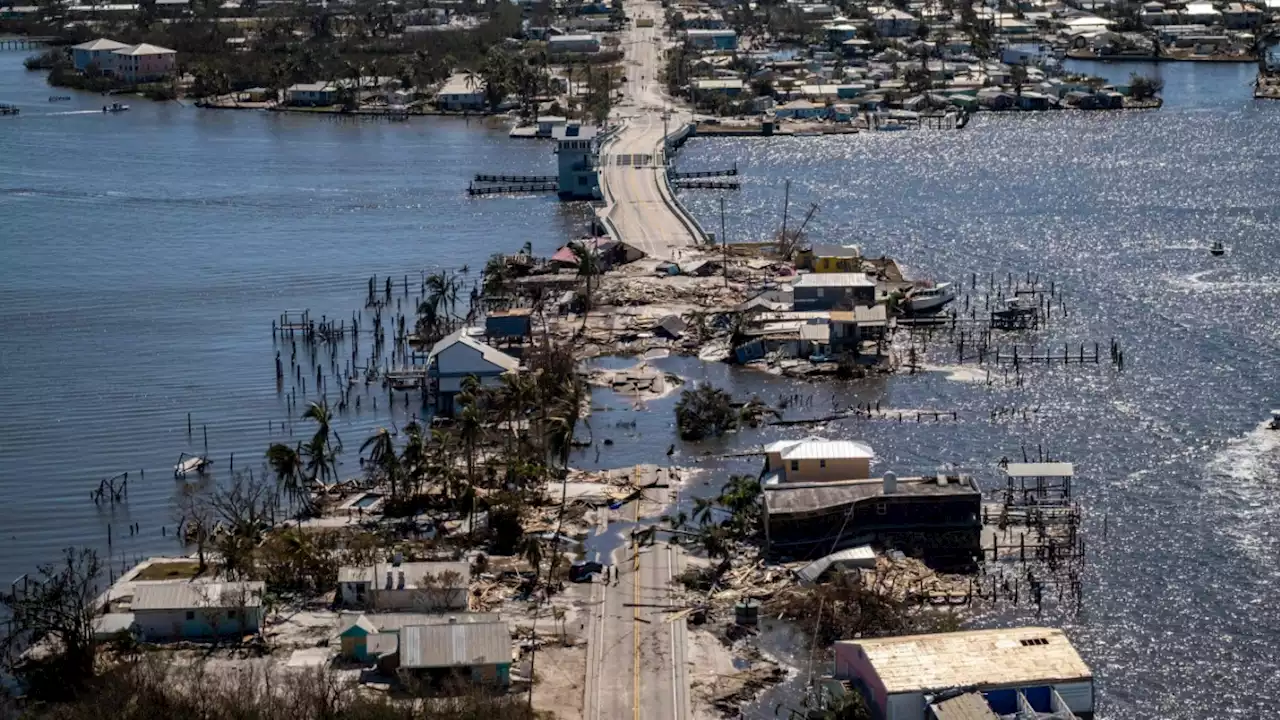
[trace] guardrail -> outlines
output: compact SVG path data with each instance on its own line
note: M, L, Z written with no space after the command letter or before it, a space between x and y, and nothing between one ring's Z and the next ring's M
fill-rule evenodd
M707 244L708 236L696 219L685 208L675 197L668 175L664 168L659 181L659 189L665 203L673 212L681 223L690 233L696 244ZM678 137L681 141L694 131L693 123L687 123L664 139L664 164L665 162L667 149L673 144L672 137Z

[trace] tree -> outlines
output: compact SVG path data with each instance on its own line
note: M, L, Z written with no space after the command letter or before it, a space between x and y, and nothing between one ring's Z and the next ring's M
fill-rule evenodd
M387 483L390 489L390 496L397 499L401 497L401 464L395 448L393 434L385 428L379 428L361 445L361 453L369 451L367 466L369 474Z
M255 552L262 540L266 529L270 527L275 509L274 493L267 484L258 480L250 473L237 473L228 485L215 488L209 496L208 502L225 531L215 536L214 546L220 555L224 572L231 577L247 577L253 574Z
M300 453L301 445L293 447L280 443L270 445L266 453L266 459L275 475L278 488L294 507L298 508L300 516L309 514L314 511L310 482L307 476L305 464Z
M316 431L310 440L301 447L301 455L305 460L308 480L312 483L328 484L337 480L336 460L342 449L341 439L331 427L332 415L326 402L311 402L301 418L316 422Z
M208 498L195 487L185 484L178 498L177 513L183 536L186 542L195 544L197 548L198 564L197 575L207 571L207 549L213 537L215 513L209 503Z
M1159 79L1139 75L1135 73L1130 75L1130 96L1136 100L1148 100L1154 97L1163 90L1163 81Z
M593 290L592 285L592 278L598 275L600 271L599 257L594 245L590 246L583 242L570 242L569 247L576 261L576 271L578 276L585 281L584 299L583 328L585 328L587 317L592 307Z
M692 389L682 391L681 396L675 408L677 427L681 440L695 441L710 437L717 437L736 427L738 422L738 413L734 410L731 398L727 392L708 384L703 384Z
M41 694L46 690L61 693L77 691L93 678L96 647L94 620L99 609L95 603L100 591L99 582L103 568L97 553L90 549L66 548L62 562L39 567L37 579L10 594L0 595L0 605L11 620L12 630L0 638L0 647L7 651L21 652L25 643L46 643L52 654L46 658L26 664L17 671L27 676L34 694Z
M1023 87L1026 83L1028 78L1028 74L1026 66L1021 64L1013 64L1010 69L1010 82L1013 87L1015 95L1020 98L1023 92Z

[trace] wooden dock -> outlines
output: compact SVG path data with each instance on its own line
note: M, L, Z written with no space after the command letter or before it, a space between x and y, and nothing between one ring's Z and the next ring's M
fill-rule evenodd
M718 189L735 190L740 189L740 183L736 181L698 180L674 180L673 185L678 189Z
M736 162L732 168L721 170L693 171L680 172L676 171L670 171L669 176L673 181L700 178L734 176L738 175L738 170Z
M525 184L558 183L558 176L552 175L510 175L476 174L473 181L479 183L504 183Z
M554 192L559 190L558 182L531 182L525 183L494 185L487 186L471 184L466 191L472 196L478 196L496 194L533 193L535 192Z

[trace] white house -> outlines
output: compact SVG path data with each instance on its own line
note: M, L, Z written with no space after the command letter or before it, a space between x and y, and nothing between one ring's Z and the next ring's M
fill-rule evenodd
M1196 23L1208 25L1213 25L1220 24L1224 15L1215 8L1213 4L1208 2L1193 2L1187 4L1183 11L1183 21L1187 23Z
M266 584L262 582L207 582L170 581L166 582L138 582L134 584L134 594L130 609L134 619L134 624L142 639L149 642L171 640L197 640L254 633L259 631L263 614L262 599Z
M299 83L292 85L285 90L285 101L288 105L317 107L334 105L337 101L338 87L334 82L317 82L315 83Z
M835 441L815 436L811 436L798 440L784 440L775 442L765 447L766 463L764 478L766 484L793 482L815 482L865 479L870 477L870 462L875 457L872 448L864 443L853 441Z
M862 694L875 720L926 720L933 695L950 690L975 691L981 693L991 712L1000 717L1022 716L1023 709L1034 709L1037 717L1094 716L1094 693L1092 673L1060 629L1023 627L843 641L835 643L835 679L847 681Z
M483 83L479 78L459 73L451 76L436 95L436 105L441 109L452 111L479 111L485 109L486 103Z
M462 389L464 381L469 377L475 377L482 386L492 387L498 385L503 374L518 372L519 363L517 359L466 334L466 327L443 338L432 347L426 362L428 375L435 387L436 397L436 412L448 416L453 414L455 397Z
M916 17L906 12L895 9L888 9L873 16L873 21L877 34L883 37L904 37L914 35L919 27L919 22Z
M114 51L130 47L126 44L105 38L100 38L71 47L73 65L77 71L84 72L92 65L101 71L109 73L114 66Z
M405 611L438 612L468 608L470 565L465 562L392 562L359 567L344 567L339 570L338 595L344 606L387 611Z
M600 40L598 36L591 34L556 35L547 39L549 54L582 53L595 53L600 51Z

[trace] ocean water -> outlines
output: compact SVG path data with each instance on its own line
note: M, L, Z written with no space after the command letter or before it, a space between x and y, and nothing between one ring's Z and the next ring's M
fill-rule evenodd
M712 380L740 396L803 397L792 416L868 401L893 409L958 410L956 423L845 421L823 428L766 428L699 445L677 444L676 462L702 466L691 493L711 493L728 473L759 471L754 460L708 461L706 455L808 431L865 439L877 450L876 471L925 472L955 466L991 486L996 460L1039 445L1077 465L1090 559L1081 612L1003 612L978 621L1063 625L1096 671L1102 718L1256 718L1280 692L1280 621L1271 606L1280 571L1280 516L1273 499L1280 466L1280 439L1261 425L1276 396L1280 261L1273 249L1280 218L1274 190L1280 177L1280 106L1250 99L1251 66L1102 65L1089 70L1123 82L1131 70L1161 73L1168 104L1158 112L979 116L961 133L906 132L822 138L691 140L677 161L684 170L740 165L743 190L725 195L729 241L764 240L781 224L783 181L791 179L791 227L816 203L809 237L893 255L919 275L956 280L1032 272L1064 289L1069 316L1018 343L1120 342L1127 356L1123 374L1109 366L1031 369L1023 388L965 382L965 373L932 372L852 383L806 384L676 357L651 362L692 382ZM104 549L110 524L115 558L173 549L173 462L181 451L199 450L206 426L216 477L225 477L233 452L237 468L256 467L291 411L275 383L273 357L292 348L271 342L270 322L287 308L346 318L362 304L368 276L413 277L437 267L479 267L491 252L516 250L527 240L541 253L582 232L588 208L539 197L470 200L463 192L472 172L551 172L551 148L458 120L423 119L397 124L189 108L137 100L129 113L103 116L97 95L51 104L41 76L21 70L22 52L0 56L0 102L20 104L22 116L0 119L0 447L0 582L56 557L59 547L89 543ZM674 395L642 405L601 391L590 421L593 436L615 440L575 454L579 466L615 466L658 459L673 440ZM351 450L377 425L403 424L415 408L388 410L382 390L361 388L362 409L340 415L337 428ZM88 496L101 477L130 471L129 502L114 508L96 508ZM718 193L691 191L683 196L706 227L719 230ZM751 715L774 718L774 705L794 701L791 684L765 695ZM991 420L991 409L1037 407L1031 421ZM1219 238L1228 255L1213 259L1206 247ZM342 473L359 470L349 451ZM306 368L318 361L298 348Z

